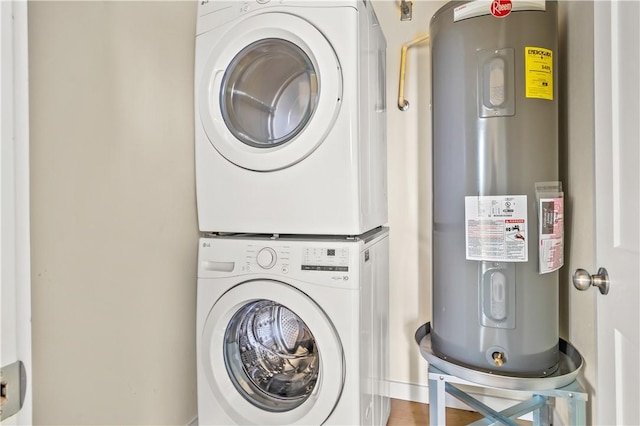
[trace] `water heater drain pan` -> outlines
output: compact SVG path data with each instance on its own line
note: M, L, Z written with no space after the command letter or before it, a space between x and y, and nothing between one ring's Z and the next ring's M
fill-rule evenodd
M494 372L484 371L463 366L441 358L435 355L431 346L430 322L419 327L415 334L415 338L423 358L432 366L443 372L480 385L502 389L530 391L541 391L555 389L566 386L575 380L583 364L583 358L576 348L568 342L560 338L559 343L560 354L558 368L554 373L544 377L518 377L498 374Z

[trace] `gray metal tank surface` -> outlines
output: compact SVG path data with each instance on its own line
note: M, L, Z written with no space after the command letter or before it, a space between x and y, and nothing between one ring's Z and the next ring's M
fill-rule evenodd
M431 19L433 152L433 289L432 348L437 356L448 361L490 373L524 377L542 377L553 373L558 365L558 271L540 274L538 267L538 206L535 189L536 183L558 181L557 3L553 1L537 2L543 10L518 10L514 8L507 16L498 18L489 14L460 14L475 2L451 2L442 7ZM495 259L468 260L472 230L468 215L468 203L497 203L520 202L526 213L526 221L516 221L522 250L528 251L528 256L516 259L523 254L497 255Z

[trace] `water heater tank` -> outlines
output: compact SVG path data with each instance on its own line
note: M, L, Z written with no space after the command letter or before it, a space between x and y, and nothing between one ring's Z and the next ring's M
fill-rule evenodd
M558 271L562 244L556 244L551 267L547 258L540 260L545 231L542 226L540 188L558 184L557 2L553 1L477 0L466 2L448 2L433 16L430 26L432 61L433 175L433 316L431 324L432 349L439 358L479 370L523 377L543 377L554 372L558 364ZM562 212L556 209L551 229L561 221ZM561 209L562 199L555 200Z

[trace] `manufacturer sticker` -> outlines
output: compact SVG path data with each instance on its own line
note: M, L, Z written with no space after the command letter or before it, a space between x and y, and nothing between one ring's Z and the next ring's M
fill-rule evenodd
M540 99L553 100L553 52L547 48L527 46L524 51L525 59L525 80L526 88L525 92L526 98L535 98Z
M465 224L466 246L466 260L506 262L528 262L527 207L527 195L516 195L514 196L465 196Z

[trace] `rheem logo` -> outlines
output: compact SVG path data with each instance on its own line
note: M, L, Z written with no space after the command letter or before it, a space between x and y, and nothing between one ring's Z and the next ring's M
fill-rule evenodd
M493 0L490 11L493 16L500 18L504 17L510 14L512 10L512 4L511 0Z

